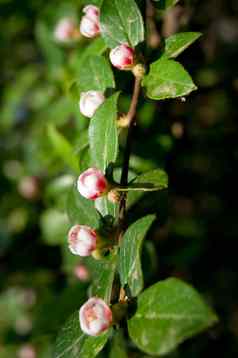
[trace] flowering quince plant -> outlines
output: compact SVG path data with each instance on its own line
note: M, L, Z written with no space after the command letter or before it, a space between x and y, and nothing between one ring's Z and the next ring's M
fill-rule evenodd
M148 206L149 213L137 214L137 203L152 191L154 198L159 198L159 191L168 189L168 177L163 168L152 169L139 175L130 164L135 136L135 125L140 128L140 123L137 118L137 110L139 103L148 100L161 101L167 99L184 98L197 88L186 70L175 58L201 36L195 32L183 32L171 35L161 44L157 59L151 63L150 37L156 36L149 31L157 26L148 26L143 6L135 0L104 0L86 4L81 10L81 20L78 30L69 19L64 18L57 24L54 33L57 42L69 41L79 31L80 60L78 60L77 79L71 78L77 90L76 99L77 109L85 119L86 130L83 144L79 152L80 160L80 169L74 152L67 143L67 150L70 155L67 162L75 172L75 182L69 196L68 215L72 225L68 233L68 253L77 256L80 260L74 271L75 276L82 281L92 280L88 292L89 297L68 320L57 338L55 352L55 357L95 357L108 342L118 342L122 350L121 356L126 356L127 346L123 331L128 329L129 337L138 349L148 354L161 356L174 350L180 343L213 325L217 320L216 315L199 293L189 284L179 279L171 277L144 288L143 272L141 262L141 251L144 250L143 242L149 232L153 235L153 228L156 223L156 217ZM122 113L118 99L124 95L119 84L125 82L129 88L133 87L129 108ZM151 6L156 14L156 7L160 1L147 1L145 6ZM147 26L147 39L144 38L144 26ZM55 139L56 133L51 128L51 137ZM115 84L114 73L119 80ZM149 21L156 21L150 17ZM76 135L81 138L80 132Z

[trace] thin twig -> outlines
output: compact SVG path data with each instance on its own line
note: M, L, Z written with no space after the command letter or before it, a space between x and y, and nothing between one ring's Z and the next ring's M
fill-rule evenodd
M125 150L121 177L120 184L127 187L128 181L129 164L133 135L133 131L136 119L135 115L139 97L141 84L141 77L135 77L134 88L131 102L127 116L129 122L128 131ZM119 208L119 231L118 240L120 241L125 229L125 223L126 201L127 193L123 192L120 199ZM121 286L119 296L119 302L124 302L126 299L125 290Z
M137 105L140 92L141 82L141 78L139 77L135 77L135 80L133 94L129 110L127 114L128 122L129 120L128 132L125 151L123 164L120 184L127 187L128 181L129 162L131 151L131 147L133 135L133 129L135 122L135 118ZM123 193L120 200L119 207L119 218L120 226L123 232L126 206L126 193Z

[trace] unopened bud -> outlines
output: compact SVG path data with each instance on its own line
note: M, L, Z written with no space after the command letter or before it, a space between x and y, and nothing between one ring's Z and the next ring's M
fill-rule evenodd
M90 256L95 249L96 249L97 239L97 235L95 231L89 227L88 226L78 225L74 225L70 230L68 234L68 243L70 251L75 255L84 256L82 257L89 256Z
M77 188L80 194L84 197L88 199L94 200L101 196L105 195L108 190L108 184L106 179L103 173L99 170L95 168L89 168L80 175L77 182Z
M99 20L100 12L99 8L93 5L86 5L88 6L84 7L83 12L86 14L82 17L80 25L80 31L82 35L88 38L92 38L96 36L100 33L100 27Z
M89 118L93 117L96 111L99 107L105 100L105 98L103 92L99 91L95 91L91 90L92 91L83 92L81 93L79 102L80 112L85 116Z
M83 332L91 336L98 336L110 327L112 323L112 311L105 302L101 299L96 297L92 297L80 308L79 315L80 325Z
M134 49L133 49L126 44L122 44L111 50L109 55L112 65L121 70L126 70L131 69L134 65Z

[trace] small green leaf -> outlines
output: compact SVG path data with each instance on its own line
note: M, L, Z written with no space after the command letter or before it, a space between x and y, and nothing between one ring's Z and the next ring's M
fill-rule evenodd
M126 187L122 187L118 188L118 191L155 191L164 189L168 187L168 177L164 170L156 169L141 175L141 176L138 177L130 184Z
M84 343L80 352L80 356L77 357L86 358L92 358L96 357L101 350L102 350L106 343L108 339L110 334L110 330L97 337L87 337L84 342Z
M130 206L136 202L144 193L143 194L143 189L139 189L141 187L145 187L145 184L150 185L152 191L155 190L159 190L166 189L168 186L168 176L166 172L164 170L160 169L154 169L150 171L149 171L138 176L134 179L131 185L133 189L133 185L134 186L134 190L129 190L127 201L127 206ZM144 191L148 191L149 188L145 189ZM137 186L138 188L137 190L136 188Z
M118 204L115 204L111 202L107 199L108 198L104 196L95 200L95 208L99 211L102 216L110 215L114 217L116 217L118 210Z
M88 265L92 274L94 278L93 282L90 288L90 296L96 296L102 298L105 302L109 304L110 302L112 286L115 274L116 266L117 262L116 261L116 251L110 254L109 256L102 260L98 260L92 259L88 260Z
M77 310L68 320L61 330L57 338L55 347L54 358L79 358L77 357L86 358L94 358L105 345L109 336L109 331L97 337L90 337L86 335L82 332L80 328L79 317L79 313Z
M197 89L190 76L181 64L173 60L171 60L164 58L162 58L151 64L149 74L143 78L143 85L146 89L146 93L148 97L153 99L160 100L170 98L174 98L183 96L187 95L193 91Z
M128 322L129 333L131 338L139 348L149 354L156 355L162 355L170 352L176 348L180 343L207 328L217 322L217 318L215 314L203 300L199 294L194 288L178 279L174 278L170 278L163 281L159 282L147 289L139 296L138 301L137 312Z
M84 91L93 90L104 91L108 88L114 88L115 84L114 80L113 73L110 66L108 61L102 56L95 55L93 56L89 56L85 58L81 65L81 70L80 70L78 83L79 91Z
M49 124L47 128L47 133L53 147L55 151L60 157L70 168L76 172L77 172L79 168L78 164L78 160L75 154L74 155L74 150L70 143L69 142L56 128L53 124Z
M202 35L201 33L197 32L182 32L176 34L169 37L165 40L165 46L164 55L169 58L175 58L187 48Z
M67 202L67 212L70 222L71 220L72 225L76 224L87 225L93 228L97 228L100 217L96 210L95 210L93 201L87 199L81 196L77 189L75 184L72 189L69 192L69 194Z
M132 296L137 296L143 288L143 276L140 259L141 251L143 240L148 230L155 218L155 215L149 215L141 219L140 219L134 223L128 228L123 237L120 246L119 269L121 283L122 287L128 284L130 288Z
M144 28L143 21L139 8L134 0L104 0L101 8L100 25L101 29L101 33L108 47L113 48L117 46L122 43L127 43L133 47L144 40Z
M105 172L107 167L110 162L115 162L117 157L118 151L118 134L116 122L117 116L117 104L119 93L115 93L115 94L108 98L98 109L93 117L90 121L89 130L89 141L91 152L92 159L95 166Z

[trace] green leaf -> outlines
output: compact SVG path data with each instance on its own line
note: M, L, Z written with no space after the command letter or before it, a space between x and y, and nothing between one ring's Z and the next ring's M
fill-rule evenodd
M168 186L168 176L166 172L164 170L160 169L155 169L150 171L149 171L138 176L134 179L131 185L133 189L133 185L134 186L134 190L129 190L127 201L127 206L131 206L133 204L144 194L142 188L146 186L146 184L151 186L151 190L159 190L166 189ZM149 191L147 187L147 190L143 190L145 191ZM141 188L140 190L137 189Z
M91 156L90 150L89 146L88 146L81 150L80 155L79 165L80 167L80 172L82 172L93 166Z
M119 186L118 191L155 191L164 189L168 187L168 177L165 171L158 169L156 169L141 175L141 176L138 177L130 184L126 187L120 187Z
M121 282L121 285L124 286L128 284L130 288L132 296L137 296L143 288L143 276L140 259L143 240L148 230L155 218L155 215L148 215L132 224L127 230L124 235L121 242L120 247L119 266L119 270Z
M89 266L93 276L94 280L90 288L90 296L96 296L102 298L105 302L109 304L110 302L112 286L115 274L116 266L117 265L116 256L117 252L115 251L110 254L109 256L102 260L90 259L90 262L88 262L88 266Z
M197 89L190 76L181 64L173 60L171 60L164 58L162 58L151 64L149 74L143 78L143 85L146 89L146 93L148 97L153 99L160 100L170 98L174 98L183 96L187 95L193 91Z
M69 142L56 128L53 124L49 124L47 128L47 133L53 147L55 151L60 157L73 171L77 172L79 168L78 164L78 160L75 154L74 155L74 150L70 143Z
M57 338L55 347L54 358L79 358L77 357L86 358L92 358L96 357L96 356L106 343L109 336L109 331L97 337L90 337L86 335L81 331L79 321L79 314L77 310L68 320L61 330Z
M117 46L122 43L127 43L133 47L144 40L144 29L143 20L139 8L134 0L104 0L101 9L100 23L101 33L108 47L113 48Z
M180 343L214 324L217 320L215 313L211 310L194 288L178 279L174 278L170 278L163 281L159 282L147 289L139 296L137 310L136 314L128 321L129 335L136 345L142 350L149 354L156 355L162 355L168 353L176 348Z
M93 201L87 199L81 196L77 189L75 184L72 189L69 192L69 194L67 202L67 212L70 222L71 220L72 225L76 224L87 225L93 228L97 228L100 217L96 210L95 210Z
M110 334L110 329L109 331L97 337L88 337L86 338L84 343L80 352L80 357L83 358L92 358L96 357L101 350L102 350L106 343L108 339Z
M201 33L197 32L182 32L176 34L169 37L165 40L165 46L164 55L169 58L175 58L187 48L202 35Z
M124 340L123 333L120 331L119 331L114 334L111 346L111 350L110 353L109 358L126 358L128 357L127 354Z
M81 71L80 69L78 84L80 92L83 91L93 90L104 91L108 88L115 88L115 83L112 70L110 65L108 61L102 56L95 55L93 56L89 56L85 58L81 65Z
M118 209L118 204L115 204L111 202L104 196L105 197L101 197L95 200L95 208L99 211L102 216L110 215L114 217L116 217Z
M117 104L119 93L117 92L106 100L98 109L93 117L90 121L89 130L89 141L91 152L93 162L95 166L103 171L105 171L107 167L110 162L115 162L117 157L118 151L118 134L116 122L117 116Z

